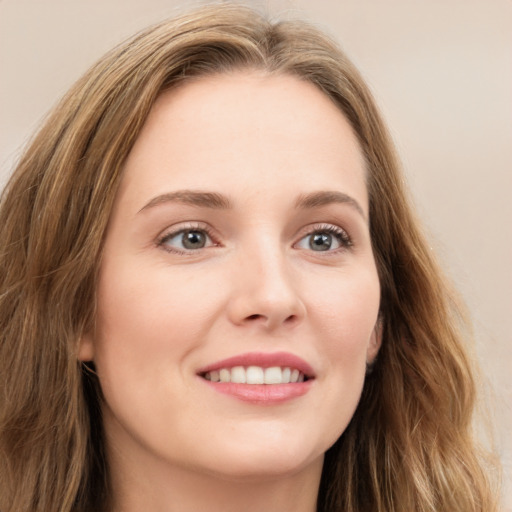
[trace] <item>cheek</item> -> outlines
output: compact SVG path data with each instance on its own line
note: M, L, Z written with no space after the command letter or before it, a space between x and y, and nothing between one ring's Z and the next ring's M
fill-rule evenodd
M200 282L192 276L177 272L164 271L160 266L148 266L138 269L133 265L106 261L104 265L98 292L98 312L94 358L103 385L107 386L115 378L131 382L138 380L145 382L154 381L160 374L154 369L162 367L170 368L181 362L190 350L194 349L208 331L216 306L213 293L205 292L209 283Z
M329 407L338 418L332 423L337 425L339 436L350 420L358 404L366 373L367 354L374 332L379 310L380 289L377 275L370 266L369 270L351 274L338 274L325 283L320 292L313 294L316 304L310 303L312 320L319 337L325 359L325 379L329 380L330 400Z
M105 400L106 412L106 421L118 434L117 425L121 425L137 439L146 439L145 428L156 439L165 439L165 428L171 425L178 429L176 410L183 412L190 406L184 398L187 390L187 373L190 369L189 354L193 353L206 340L205 333L210 330L217 299L213 293L204 293L204 289L193 277L180 273L164 272L161 267L146 266L143 270L116 262L105 262L98 290L98 311L94 360Z
M355 272L340 272L333 275L319 286L311 286L308 294L311 298L309 302L311 311L318 328L323 330L329 343L329 347L338 352L341 357L344 353L349 357L355 353L366 350L377 321L380 303L380 287L377 274L373 267Z
M193 273L173 270L157 264L138 267L129 263L112 269L112 265L104 265L104 275L109 277L100 280L98 303L99 320L108 331L144 331L146 336L155 338L168 337L181 330L184 326L199 327L198 311L207 314L212 302L213 294L208 292L210 285L204 278L199 279Z

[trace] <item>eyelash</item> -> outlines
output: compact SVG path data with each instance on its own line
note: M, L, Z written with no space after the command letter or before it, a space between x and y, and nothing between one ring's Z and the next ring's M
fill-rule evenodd
M350 248L353 246L353 242L351 238L347 232L343 229L338 226L330 224L321 224L319 225L314 225L308 228L306 233L302 235L298 242L293 245L296 245L306 238L318 233L326 233L332 235L336 238L340 245L340 247L332 250L322 251L311 251L314 252L324 252L331 255Z
M200 250L205 248L182 250L166 245L167 242L181 234L188 232L196 232L204 233L212 243L207 247L214 247L219 245L216 241L211 229L206 225L195 223L191 223L171 232L166 233L157 239L156 245L162 248L168 252L184 255L192 255ZM337 226L330 224L313 225L308 229L294 245L294 248L300 242L306 238L318 233L325 233L333 235L341 246L332 250L320 251L315 251L311 250L311 252L323 252L330 254L345 250L353 246L352 240L345 230Z
M213 244L209 247L219 245L216 241L211 229L207 225L191 223L171 232L167 232L157 239L156 247L160 247L168 252L183 255L192 255L199 250L186 249L182 250L166 245L168 241L181 234L188 232L197 232L204 233L209 238L212 243Z

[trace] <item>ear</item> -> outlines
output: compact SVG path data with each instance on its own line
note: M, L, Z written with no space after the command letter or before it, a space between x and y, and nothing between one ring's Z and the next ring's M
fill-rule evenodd
M375 361L379 351L382 343L382 339L383 323L381 318L379 317L376 323L368 344L367 351L367 355L366 359L367 361L367 365L372 365Z
M88 334L83 334L78 343L77 357L79 361L83 362L92 361L94 358L94 345L92 333L86 333Z

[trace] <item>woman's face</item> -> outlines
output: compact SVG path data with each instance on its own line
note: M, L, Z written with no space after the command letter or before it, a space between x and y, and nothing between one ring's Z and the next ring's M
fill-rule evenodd
M377 323L380 289L368 227L368 200L363 159L354 132L338 108L314 86L293 77L241 72L201 79L160 95L128 159L107 232L100 272L96 329L80 342L80 359L94 359L104 395L103 413L110 453L149 469L152 462L166 467L236 478L286 474L321 466L324 454L346 428L360 399L366 363L374 358L381 342Z

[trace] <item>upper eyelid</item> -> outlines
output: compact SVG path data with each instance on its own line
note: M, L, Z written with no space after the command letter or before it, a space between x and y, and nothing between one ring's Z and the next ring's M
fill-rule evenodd
M157 238L165 237L171 235L176 235L182 232L187 231L194 230L203 231L210 235L213 231L211 227L207 224L203 222L197 221L184 221L171 226L167 227L161 231Z
M337 232L344 235L348 238L352 239L352 236L350 235L348 230L338 225L333 223L323 222L317 222L304 227L299 230L296 236L301 238L315 232L324 231L332 231Z
M206 223L201 221L185 221L176 225L169 226L161 231L159 237L171 234L177 234L184 231L197 229L198 230L203 230L209 234L215 230ZM334 229L335 230L348 234L348 230L334 223L328 222L315 222L304 226L297 231L295 236L298 236L302 233L306 234L317 231Z
M200 222L188 222L177 226L171 226L161 231L159 235L155 238L155 242L157 246L163 245L165 241L179 235L180 234L187 231L200 231L205 232L212 242L216 245L218 244L218 238L211 228L207 224Z

